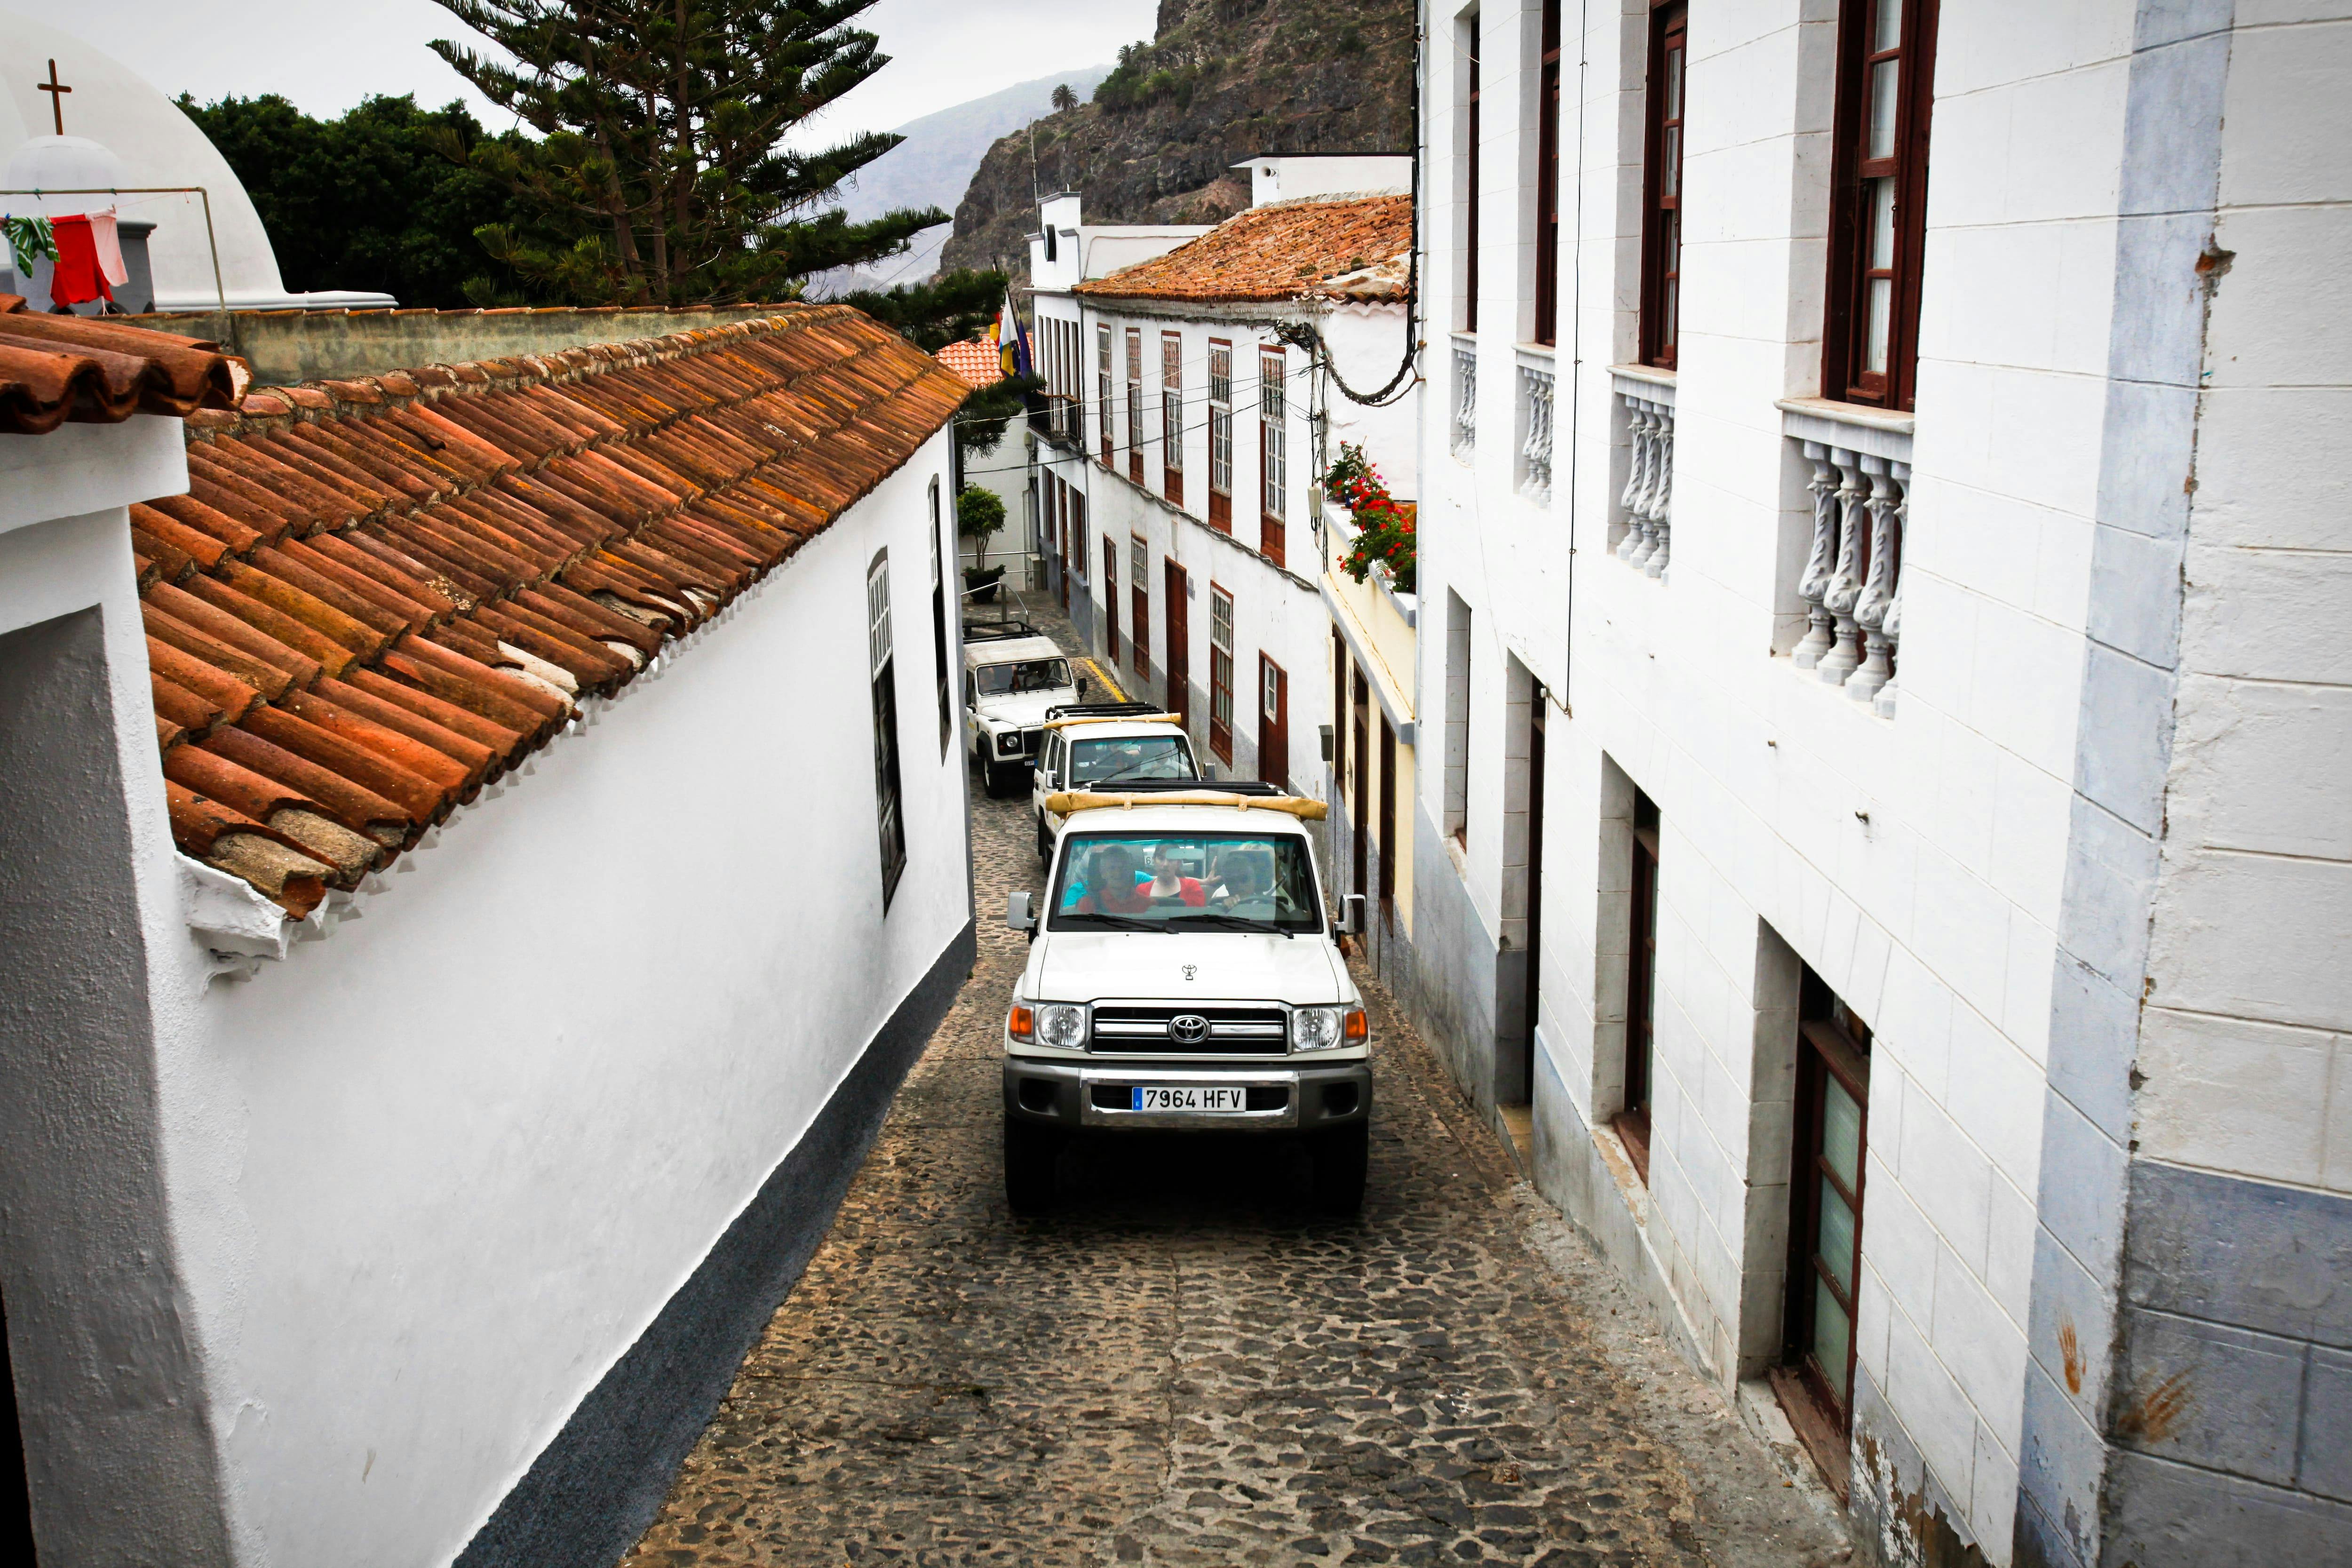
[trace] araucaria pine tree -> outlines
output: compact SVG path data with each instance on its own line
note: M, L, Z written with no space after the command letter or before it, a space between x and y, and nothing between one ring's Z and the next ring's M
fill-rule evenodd
M786 299L808 273L896 255L916 231L948 220L938 209L901 210L856 225L824 200L840 182L902 140L887 132L858 135L819 152L792 152L783 143L794 126L887 65L874 35L848 25L876 0L437 0L440 5L511 55L511 66L444 40L432 47L489 99L540 133L537 142L478 142L470 158L544 214L551 229L578 236L568 248L532 244L495 225L479 232L490 254L543 287L581 302L677 304Z

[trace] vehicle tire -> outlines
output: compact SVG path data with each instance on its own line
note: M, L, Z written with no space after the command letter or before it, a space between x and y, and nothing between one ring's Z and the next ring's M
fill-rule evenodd
M1004 780L1004 771L992 760L982 762L984 793L990 799L1001 798L1008 792Z
M1317 1134L1311 1145L1314 1198L1317 1208L1327 1214L1351 1215L1360 1208L1367 1175L1369 1146L1367 1123L1360 1121L1352 1125Z
M1062 1139L1055 1131L1007 1119L1003 1123L1003 1168L1007 1202L1014 1213L1032 1214L1050 1208L1055 1194L1055 1172Z
M1036 853L1041 862L1050 862L1052 851L1052 842L1048 833L1045 817L1042 813L1037 816L1035 841Z

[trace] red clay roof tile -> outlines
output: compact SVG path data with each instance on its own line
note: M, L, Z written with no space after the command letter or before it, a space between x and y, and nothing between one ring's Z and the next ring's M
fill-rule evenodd
M847 308L791 306L764 320L625 343L255 392L191 425L191 491L133 510L155 659L158 743L192 844L298 914L307 892L284 890L314 870L344 886L568 723L577 699L614 689L792 553L908 458L951 417L969 388L936 361Z
M1391 286L1353 277L1405 255L1411 247L1412 197L1383 195L1340 200L1302 200L1254 208L1229 218L1213 230L1157 258L1076 286L1075 292L1094 297L1208 301L1274 301L1315 295L1339 279L1349 280L1335 289L1355 299L1402 299L1402 274Z

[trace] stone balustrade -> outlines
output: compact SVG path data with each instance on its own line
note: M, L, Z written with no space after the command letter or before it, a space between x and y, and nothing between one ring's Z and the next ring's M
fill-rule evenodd
M1548 504L1551 495L1555 423L1555 374L1549 367L1522 361L1518 366L1518 386L1523 436L1520 449L1520 492L1541 504Z
M1670 560L1675 430L1675 400L1673 384L1633 380L1620 372L1616 378L1616 394L1626 413L1631 457L1627 481L1618 502L1625 531L1615 550L1617 557L1653 578L1664 578Z
M1910 463L1885 451L1864 452L1823 440L1800 439L1800 449L1812 470L1808 487L1813 497L1813 536L1797 588L1811 624L1793 651L1793 663L1889 718L1896 711L1902 605L1901 569Z
M1466 458L1475 448L1476 426L1476 352L1475 343L1457 340L1453 344L1453 364L1455 387L1451 445L1454 454Z

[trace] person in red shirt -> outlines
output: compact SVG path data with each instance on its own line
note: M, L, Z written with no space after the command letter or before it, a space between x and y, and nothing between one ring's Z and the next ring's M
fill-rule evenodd
M1165 906L1174 901L1189 908L1202 908L1206 901L1205 890L1200 879L1181 874L1181 866L1164 843L1154 851L1154 878L1140 887L1152 904Z

